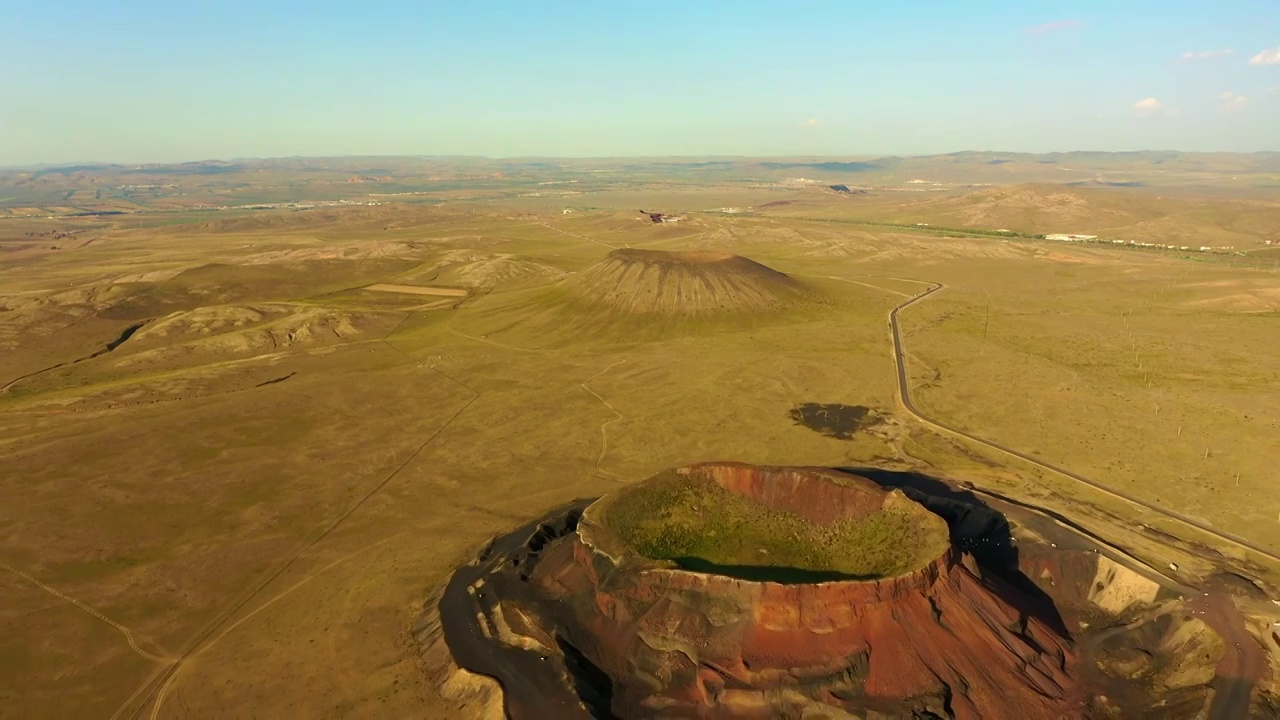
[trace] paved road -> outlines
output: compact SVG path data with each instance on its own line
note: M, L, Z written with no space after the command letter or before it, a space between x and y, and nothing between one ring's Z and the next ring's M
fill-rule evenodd
M1218 530L1202 522L1109 487L1065 469L954 427L927 415L917 408L911 398L904 351L898 319L899 312L946 288L942 283L932 283L930 288L898 304L889 312L889 321L897 373L900 401L907 412L926 425L963 438L1079 482L1102 493L1183 523L1222 541L1250 550L1280 564L1280 554L1233 534Z

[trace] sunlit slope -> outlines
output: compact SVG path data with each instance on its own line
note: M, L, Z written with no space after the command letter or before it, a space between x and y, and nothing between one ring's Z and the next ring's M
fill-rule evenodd
M786 204L756 209L759 213L775 216L818 218L941 228L988 230L1005 229L1023 233L1069 233L1097 235L1107 239L1196 247L1206 246L1244 251L1265 246L1264 242L1280 237L1280 216L1273 201L1176 197L1151 189L1104 189L1055 184L1029 184L986 188L962 193L946 192L877 194L854 197L837 197L831 193L807 192L788 198Z
M586 301L609 306L625 312L672 315L717 313L724 311L770 309L795 300L805 292L800 283L785 274L746 258L731 254L704 251L676 252L634 249L613 251L605 259L589 268L568 284L568 290Z
M494 296L472 305L452 325L453 330L490 342L521 347L541 347L581 341L627 342L685 335L698 335L779 323L809 317L830 307L829 298L810 285L750 259L732 254L700 251L674 252L620 248L583 271L551 286Z

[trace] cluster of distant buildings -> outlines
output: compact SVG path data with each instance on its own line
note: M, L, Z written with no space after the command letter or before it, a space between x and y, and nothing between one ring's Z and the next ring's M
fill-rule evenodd
M1044 239L1052 241L1092 243L1100 243L1138 247L1184 251L1213 252L1234 251L1234 246L1223 246L1219 247L1203 246L1196 247L1134 241L1135 240L1106 240L1094 235L1074 234L1045 234Z
M326 200L318 201L283 202L271 203L261 203L245 205L224 205L220 206L198 205L194 207L200 209L223 210L250 210L287 209L300 210L331 207L350 206L374 206L386 204L378 201Z

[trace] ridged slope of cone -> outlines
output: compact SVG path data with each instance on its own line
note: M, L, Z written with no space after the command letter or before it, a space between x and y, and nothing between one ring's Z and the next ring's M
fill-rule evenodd
M575 277L568 286L572 293L585 301L629 312L679 314L768 309L784 304L803 293L803 286L791 277L752 260L732 254L697 251L680 252L634 249L619 249Z

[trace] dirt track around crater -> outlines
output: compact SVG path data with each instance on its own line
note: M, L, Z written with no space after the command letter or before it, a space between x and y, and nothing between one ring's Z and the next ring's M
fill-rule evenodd
M1214 538L1259 554L1272 561L1280 564L1280 554L1233 534L1221 531L1180 513L1164 508L1055 465L949 425L920 411L912 400L904 349L898 319L899 312L946 288L944 284L928 281L912 280L919 283L931 285L928 289L896 305L889 313L889 326L897 378L900 404L907 413L920 422L938 431L981 445L1082 484L1092 489L1191 527Z
M1224 639L1226 650L1215 671L1214 696L1209 711L1209 718L1224 720L1248 716L1253 688L1269 673L1265 651L1247 631L1245 620L1232 595L1224 589L1213 588L1196 599L1195 604L1207 623ZM931 287L897 304L889 313L889 326L896 369L900 403L905 411L924 424L938 431L965 439L1083 484L1095 490L1182 523L1224 542L1255 552L1273 561L1280 562L1280 555L1236 535L1220 531L1179 513L1165 509L1062 468L951 426L921 412L912 401L903 344L898 319L899 312L945 289L945 284L916 280ZM1144 575L1154 572L1163 578L1163 573L1144 567Z

